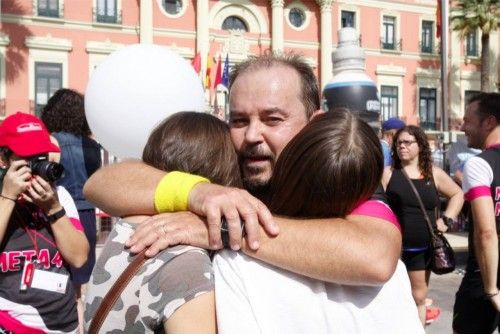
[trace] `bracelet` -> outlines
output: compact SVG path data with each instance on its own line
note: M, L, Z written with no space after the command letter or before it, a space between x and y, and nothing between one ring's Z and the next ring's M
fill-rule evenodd
M227 249L231 249L230 245L229 236L228 224L227 221L223 215L221 218L221 238L223 246L223 248ZM240 219L240 224L242 231L242 238L246 236L244 225L245 227L245 223L244 221Z
M0 197L6 199L10 200L14 202L16 202L16 199L6 196L5 196L1 194L0 193Z
M485 293L485 299L492 299L490 298L494 297L499 294L499 290L498 290L494 293Z
M190 192L195 185L202 182L211 183L208 179L203 177L182 172L177 171L173 171L164 176L157 186L155 191L154 202L155 208L158 213L184 211L188 210L188 197Z

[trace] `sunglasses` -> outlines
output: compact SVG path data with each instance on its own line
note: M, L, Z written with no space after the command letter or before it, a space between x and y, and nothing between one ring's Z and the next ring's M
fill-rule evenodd
M396 142L397 146L404 145L406 147L410 146L412 144L418 142L415 140L412 141L408 140L399 140Z

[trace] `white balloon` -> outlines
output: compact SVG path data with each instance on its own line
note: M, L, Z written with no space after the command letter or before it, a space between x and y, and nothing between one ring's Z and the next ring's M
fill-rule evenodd
M96 69L89 80L85 94L85 107L87 119L91 129L102 146L116 156L122 158L140 158L149 134L156 125L171 114L181 111L204 111L204 93L201 82L191 65L183 58L176 53L164 47L150 44L134 44L119 50L108 56Z

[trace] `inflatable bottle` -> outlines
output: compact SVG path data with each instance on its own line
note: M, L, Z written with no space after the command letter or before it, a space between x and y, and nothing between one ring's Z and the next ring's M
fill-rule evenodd
M346 27L339 30L338 33L339 44L336 50L332 52L333 72L333 78L326 85L323 91L323 101L325 110L329 111L336 107L347 107L357 114L377 131L380 127L380 104L378 96L376 84L365 72L365 56L364 51L359 45L359 39L355 28Z

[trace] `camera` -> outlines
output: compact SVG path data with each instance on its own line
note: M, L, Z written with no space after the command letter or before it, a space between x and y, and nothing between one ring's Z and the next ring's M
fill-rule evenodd
M41 155L37 156L31 157L27 159L28 163L28 167L32 170L32 174L38 175L48 182L54 182L58 180L63 176L64 168L61 164L49 161L47 155Z

